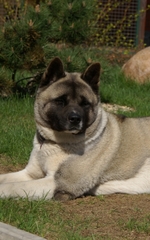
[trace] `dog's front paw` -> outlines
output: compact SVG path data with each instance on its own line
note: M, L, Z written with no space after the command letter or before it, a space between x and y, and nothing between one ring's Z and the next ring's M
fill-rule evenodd
M64 191L56 191L54 195L54 200L60 201L63 202L70 200L76 199L74 198L76 197L72 194Z

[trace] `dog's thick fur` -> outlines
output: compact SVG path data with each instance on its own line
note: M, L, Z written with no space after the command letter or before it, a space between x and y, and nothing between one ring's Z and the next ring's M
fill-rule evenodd
M44 197L48 199L54 198L58 200L64 200L73 199L83 195L89 194L96 195L102 194L123 193L133 194L146 193L150 193L150 118L127 118L109 113L105 112L100 104L99 97L99 88L100 64L96 63L89 66L83 74L64 72L63 64L59 58L55 58L51 62L43 75L37 94L35 104L35 118L37 129L34 139L34 146L28 164L24 170L14 173L4 174L0 175L0 197L27 197L31 199L39 199Z

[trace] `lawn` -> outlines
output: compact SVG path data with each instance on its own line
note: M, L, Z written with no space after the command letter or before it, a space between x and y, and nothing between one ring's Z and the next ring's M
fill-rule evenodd
M13 225L19 228L41 236L47 239L73 240L110 239L149 239L150 231L150 215L149 211L150 199L150 195L141 195L135 196L119 194L108 196L88 197L77 199L69 202L63 203L53 201L33 201L31 202L27 199L11 200L13 199L0 200L0 221ZM0 173L15 171L23 168L27 163L32 147L33 138L35 131L34 114L33 112L34 98L28 97L23 98L12 97L0 99ZM102 102L121 105L130 107L135 110L131 112L120 112L128 116L139 117L150 116L150 84L140 85L125 79L119 66L102 63L102 73L100 87L100 94Z

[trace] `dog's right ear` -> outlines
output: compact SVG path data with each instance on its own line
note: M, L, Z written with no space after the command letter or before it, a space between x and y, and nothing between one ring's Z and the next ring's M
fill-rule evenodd
M50 63L47 68L43 75L41 80L40 87L44 87L51 84L56 81L63 77L65 77L65 74L63 64L61 60L59 59L61 58L55 57Z
M98 94L99 90L99 82L101 66L100 63L96 62L98 63L94 63L89 66L81 76L82 79L89 84L95 93Z

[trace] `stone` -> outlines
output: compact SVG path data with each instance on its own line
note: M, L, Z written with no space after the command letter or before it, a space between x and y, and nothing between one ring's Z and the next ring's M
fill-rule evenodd
M148 81L150 81L150 47L146 47L138 52L134 55L123 65L122 70L126 77L137 82L142 84Z
M18 229L17 228L4 223L0 222L0 240L47 240L43 238L27 232L22 230Z

